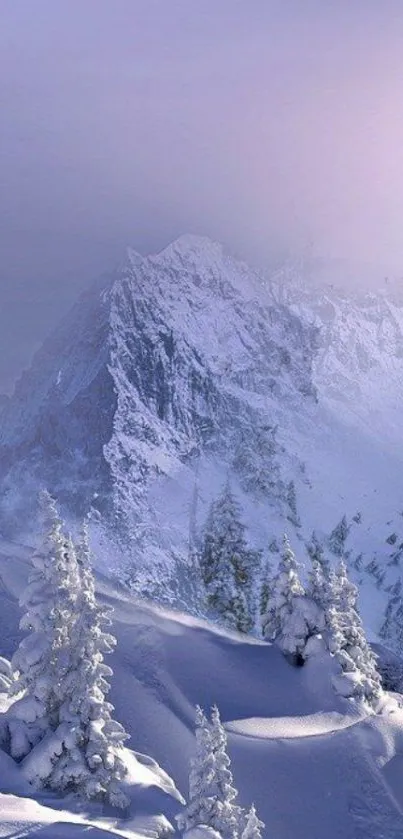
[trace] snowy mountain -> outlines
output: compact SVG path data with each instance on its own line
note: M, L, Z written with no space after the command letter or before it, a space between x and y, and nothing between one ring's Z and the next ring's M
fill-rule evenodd
M0 436L3 495L2 507L4 528L16 522L34 501L34 489L45 482L72 513L84 512L91 505L130 539L137 561L146 545L153 551L152 566L169 563L168 549L184 555L184 527L189 540L188 498L196 479L220 486L229 470L244 491L269 500L284 510L286 482L303 464L277 440L276 427L283 416L291 416L303 401L313 406L316 398L311 375L317 330L305 325L285 307L268 300L261 304L261 279L243 265L225 256L220 246L198 238L184 237L159 255L142 259L130 252L127 266L115 277L88 291L36 356L30 371L19 380L14 396L3 410ZM177 508L174 516L166 517L167 497Z
M331 287L319 290L298 269L278 274L269 281L226 254L220 245L195 236L184 236L157 255L143 257L129 250L124 268L100 281L85 294L44 345L2 409L0 435L1 525L4 533L33 529L37 488L46 485L72 520L92 509L93 537L104 557L103 569L129 579L141 590L189 606L192 548L204 523L208 507L228 478L241 504L251 546L263 550L286 529L296 546L307 539L314 528L325 537L346 513L349 526L348 546L352 563L361 551L367 561L388 562L391 555L390 534L402 541L400 492L401 480L399 413L403 390L403 304L384 295L354 297ZM376 633L385 598L371 585L366 598L366 573L362 574L363 598L371 629Z
M291 266L271 279L271 289L275 297L299 316L318 327L320 331L319 349L314 362L314 380L322 401L327 403L335 413L342 413L345 421L371 436L377 436L383 446L391 448L402 441L400 417L403 395L403 295L399 286L384 281L378 293L355 290L354 281L350 292L335 283L323 283L320 276L300 266Z
M329 680L328 660L313 656L302 669L290 666L277 647L233 633L180 613L138 602L130 593L102 577L97 590L101 601L114 608L113 631L119 642L110 660L114 671L111 698L118 716L131 736L129 784L132 808L120 817L95 803L78 804L74 798L36 791L25 781L20 767L0 750L0 834L6 837L28 836L52 839L165 836L187 797L189 762L194 752L194 715L197 702L207 710L216 702L228 733L232 768L241 806L249 807L253 801L266 825L264 837L310 839L325 836L329 839L379 839L380 835L391 839L403 837L402 757L403 745L403 713L392 700L381 715L367 715L334 693ZM30 557L28 548L2 542L0 546L0 655L11 656L20 637L18 597L26 581Z

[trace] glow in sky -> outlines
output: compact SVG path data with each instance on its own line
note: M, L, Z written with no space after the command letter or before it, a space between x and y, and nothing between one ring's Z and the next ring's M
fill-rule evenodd
M2 0L0 12L0 83L1 91L0 178L1 225L0 350L0 378L6 385L62 310L94 275L113 266L128 242L141 251L156 250L184 231L198 232L220 240L247 257L264 263L301 250L310 241L316 253L378 263L388 270L403 269L403 0L164 0Z

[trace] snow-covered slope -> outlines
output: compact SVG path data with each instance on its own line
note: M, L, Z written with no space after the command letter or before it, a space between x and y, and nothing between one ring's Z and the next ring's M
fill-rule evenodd
M2 409L0 428L0 520L3 533L33 527L37 487L45 485L59 498L65 513L74 518L92 508L93 534L100 547L104 570L128 577L142 590L189 605L191 580L190 549L202 528L210 501L218 495L228 477L241 504L251 546L264 550L286 528L300 555L313 527L324 536L347 513L351 561L363 551L366 565L375 554L382 565L390 561L391 545L386 540L395 533L398 546L403 540L401 492L402 452L399 420L403 390L403 307L396 296L347 296L333 287L317 290L298 268L267 280L224 253L220 245L195 236L183 236L159 254L143 258L130 250L124 267L89 290L44 345ZM385 599L371 584L366 594L366 574L363 578L364 606L375 634ZM289 481L295 485L300 528L289 504Z
M291 267L287 272L281 272L271 280L271 289L275 297L305 320L316 325L320 332L319 347L314 366L314 380L322 401L326 401L334 412L342 415L346 421L372 437L376 435L380 444L391 449L401 443L402 432L400 418L403 405L403 295L398 286L383 283L378 293L355 291L353 282L351 293L336 284L322 284L318 276L304 281L304 272L301 266L297 269Z
M35 358L32 367L17 384L15 394L3 411L0 433L1 503L3 529L16 526L32 512L36 487L46 484L70 513L85 512L91 505L102 514L110 533L111 525L124 534L129 565L154 578L177 573L174 557L186 560L191 526L188 504L197 480L210 488L200 501L202 509L230 473L244 495L275 506L281 516L287 513L286 485L293 475L304 467L295 450L288 451L284 435L280 443L278 427L287 424L304 403L313 408L316 398L311 373L317 332L283 306L261 298L261 279L245 266L226 256L220 246L196 237L183 237L159 255L142 259L130 252L125 269L85 295ZM147 551L147 569L142 561Z
M378 839L382 836L392 839L403 836L403 712L397 710L380 716L360 717L350 704L332 692L326 660L311 660L302 668L291 667L276 648L247 637L241 637L182 614L139 603L127 592L105 579L99 581L99 595L115 609L113 630L118 639L117 649L110 661L114 669L111 697L118 717L132 736L130 745L137 753L149 755L170 775L179 791L186 797L189 761L194 749L194 705L199 702L207 709L216 701L227 729L232 766L242 805L249 806L253 800L266 825L265 836L280 839L359 839ZM43 798L36 802L21 785L16 768L0 760L0 836L25 836L67 839L77 836L134 836L152 829L163 816L171 822L180 805L176 796L166 792L168 781L154 768L154 784L148 779L138 788L134 819L114 821L98 810L71 810L72 801ZM15 599L26 577L29 551L4 544L0 552L0 654L10 656L18 637L18 609Z

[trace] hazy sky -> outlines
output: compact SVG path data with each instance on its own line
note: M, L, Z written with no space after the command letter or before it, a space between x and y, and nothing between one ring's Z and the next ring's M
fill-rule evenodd
M393 270L403 266L403 0L0 0L0 389L8 388L36 345L85 284L120 259L127 243L144 252L158 249L183 231L199 232L223 241L237 252L264 262L301 250L310 242L315 253L375 262Z

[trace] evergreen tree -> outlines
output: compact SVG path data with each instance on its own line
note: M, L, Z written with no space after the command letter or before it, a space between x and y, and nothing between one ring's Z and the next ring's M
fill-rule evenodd
M308 574L308 580L307 595L316 605L321 613L321 619L317 628L321 632L325 627L325 620L326 610L329 604L330 591L329 586L329 581L324 572L323 565L315 558L311 558L311 568Z
M280 553L280 549L278 545L277 541L275 537L273 537L269 544L269 551L272 553Z
M270 596L270 584L268 580L264 580L261 585L260 592L259 604L261 620L262 621L268 613Z
M122 747L128 736L121 725L112 719L113 706L104 699L110 689L109 680L114 671L103 663L104 654L112 653L117 641L106 629L111 623L111 610L97 605L90 556L87 525L84 525L80 541L77 547L77 558L80 582L77 603L77 615L71 638L71 664L60 686L60 698L62 702L59 718L62 723L67 723L70 730L74 731L74 738L65 743L61 755L54 761L51 774L46 780L46 785L57 790L77 787L89 798L107 799L114 806L125 807L129 801L120 788L126 773L122 755Z
M215 802L212 793L211 782L214 775L214 759L212 749L211 727L202 709L197 705L196 710L195 732L196 744L195 754L191 761L189 780L189 800L187 806L177 817L177 823L180 830L185 831L203 824L209 826L215 806Z
M184 831L205 824L219 833L223 839L236 839L242 819L242 810L235 802L237 792L233 785L233 781L227 749L227 738L215 705L212 710L211 723L208 722L202 710L197 706L196 713L196 753L191 763L189 786L189 802L187 806L177 818L178 828Z
M379 567L377 562L375 558L374 557L366 564L365 569L367 573L372 575L372 576L376 577L379 572Z
M64 536L55 503L46 491L40 497L45 533L42 545L33 555L33 569L30 574L27 587L19 601L25 611L19 626L30 633L20 643L12 662L17 678L13 685L14 696L24 691L25 695L11 707L10 716L14 715L15 719L9 719L11 755L17 759L24 757L37 742L50 730L54 730L58 723L60 703L59 687L68 667L70 637L74 620L76 597L77 569L71 542Z
M212 707L211 718L212 750L215 768L213 784L213 794L217 799L217 808L213 819L209 824L225 839L231 839L238 834L239 825L242 818L242 810L235 802L238 794L233 782L233 777L230 767L231 763L227 751L227 736L221 721L219 711L216 705Z
M246 815L245 824L244 828L241 835L241 839L262 839L261 831L265 826L264 822L258 818L254 804L252 804L250 809Z
M400 655L403 647L403 610L402 587L402 581L400 577L390 589L388 601L385 612L384 619L380 631L380 636L390 648Z
M223 620L227 625L242 632L248 632L251 628L253 621L252 617L253 611L251 586L254 567L256 563L256 554L248 550L245 538L245 528L241 521L240 510L230 489L227 484L223 493L211 506L206 525L200 560L203 579L207 594L207 603Z
M372 558L365 567L365 571L372 576L373 576L376 581L377 589L381 588L382 585L385 578L385 572L381 568L375 558Z
M284 535L282 552L277 573L271 582L270 587L271 594L267 613L263 621L263 634L266 639L277 643L285 654L297 656L302 654L307 638L308 631L306 621L303 613L302 600L304 596L304 590L299 578L296 560L286 535Z
M268 612L270 596L270 583L272 575L272 564L266 557L266 560L261 562L261 569L258 590L258 604L257 628L260 635L262 634L262 621Z
M357 605L358 593L356 586L349 580L345 563L342 559L331 579L332 601L327 613L327 622L329 630L329 648L339 663L343 672L348 678L344 678L343 687L344 695L364 699L375 708L381 692L381 683L379 674L376 667L376 659L367 641Z
M341 520L332 531L329 537L328 542L330 550L338 557L342 557L345 552L345 543L350 529L348 525L346 516L344 514Z
M296 527L301 527L301 522L298 514L297 505L297 500L295 484L292 479L287 486L286 495L286 499L289 509L287 517L290 522Z
M312 563L317 563L321 566L324 577L327 579L330 573L330 564L328 559L326 558L323 546L314 529L312 533L310 541L306 544L307 551Z
M271 427L266 424L262 427L253 422L248 428L246 433L241 432L235 447L234 456L232 463L233 470L238 475L243 489L247 492L261 495L266 498L278 494L282 483L278 459L279 445L276 438L277 434L277 427Z
M84 792L87 797L107 800L115 806L124 806L129 802L119 786L126 772L122 758L122 746L127 734L111 717L113 706L105 701L105 694L109 689L108 678L113 673L103 662L103 654L112 651L116 640L104 629L110 621L107 611L96 605L94 583L89 558L88 536L85 530L76 554L72 541L65 536L53 501L46 493L43 497L46 521L46 533L42 549L35 554L34 567L22 603L27 610L20 625L32 633L22 641L14 658L19 674L16 690L25 690L25 696L14 703L8 711L11 753L14 758L22 758L25 777L36 785L52 789Z

